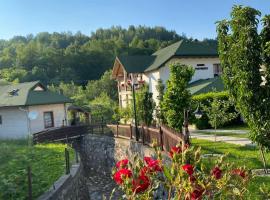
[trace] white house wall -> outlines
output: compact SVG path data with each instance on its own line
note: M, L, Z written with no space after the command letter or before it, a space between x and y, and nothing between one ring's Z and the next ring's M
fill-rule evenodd
M28 134L28 125L26 112L19 110L19 107L2 107L4 108L0 108L0 114L2 117L2 126L0 123L0 138L9 138L13 139L18 138L26 138Z
M33 111L38 112L38 116L35 120L31 120L30 126L31 128L31 132L34 133L39 132L45 129L44 124L44 112L53 112L54 123L54 127L61 127L63 124L63 119L65 123L66 122L65 117L65 108L64 104L53 104L49 105L43 105L29 106L29 112Z
M149 86L149 92L152 93L153 93L153 98L157 104L157 96L159 95L156 87L158 85L158 81L160 78L160 73L157 69L156 71L154 71L143 74L143 79Z
M157 97L158 93L156 89L157 81L153 81L159 78L161 79L164 85L166 85L166 83L169 78L170 70L169 71L169 66L171 63L180 62L180 63L193 66L194 70L198 63L199 64L204 64L204 68L205 67L209 68L206 70L195 70L195 73L191 81L192 82L202 79L214 78L213 64L219 64L220 62L218 58L172 58L162 67L157 70L150 72L149 71L146 75L150 81L149 82L149 88L150 92L153 92L153 98L156 103L158 103ZM150 78L153 77L155 78Z

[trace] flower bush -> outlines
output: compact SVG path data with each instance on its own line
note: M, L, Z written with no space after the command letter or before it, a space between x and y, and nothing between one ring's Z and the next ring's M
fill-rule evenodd
M154 199L154 197L157 193L157 191L163 189L167 199L193 200L212 199L245 199L248 192L247 185L251 177L250 172L243 167L236 167L232 164L224 162L224 156L215 159L207 165L205 159L201 155L200 148L175 146L171 148L171 150L168 155L170 160L163 158L167 157L156 146L155 151L155 155L152 157L144 157L144 159L140 159L138 155L135 155L133 159L130 160L126 159L119 161L113 171L113 178L125 194L124 198L129 200L144 199Z

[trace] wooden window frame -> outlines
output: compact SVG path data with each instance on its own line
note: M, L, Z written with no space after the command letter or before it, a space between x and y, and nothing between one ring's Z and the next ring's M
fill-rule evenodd
M44 127L45 129L54 127L54 116L53 111L46 111L44 112L43 113ZM47 126L46 123L45 118L45 114L47 114L48 112L51 116L52 124L51 126Z

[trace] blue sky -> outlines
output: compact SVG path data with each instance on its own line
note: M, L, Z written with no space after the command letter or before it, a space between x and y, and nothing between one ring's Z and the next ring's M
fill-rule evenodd
M207 38L213 38L216 36L215 27L215 22L221 19L228 18L233 5L238 4L251 6L259 10L264 14L270 14L270 0L175 0L0 0L0 39L8 39L16 35L26 35L31 33L35 34L39 32L59 32L70 31L74 33L78 31L88 35L93 31L99 28L108 28L114 25L120 25L127 28L130 25L163 26L180 34L185 33L188 37L192 37L200 39Z

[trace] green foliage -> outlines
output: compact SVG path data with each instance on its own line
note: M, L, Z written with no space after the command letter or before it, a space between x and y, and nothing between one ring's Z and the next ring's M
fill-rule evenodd
M198 105L202 106L199 108L206 107L211 107L211 104L215 98L216 99L219 101L225 101L225 102L229 101L229 95L227 91L223 91L225 92L211 92L198 95L192 96L192 102L193 110L195 110ZM209 117L208 119L207 112L204 112L202 118L198 119L194 118L196 117L192 115L190 121L195 124L198 129L201 129L210 128ZM226 115L230 115L230 113L232 113L236 114L235 108L232 104L228 109L226 113ZM227 122L226 125L232 123L239 123L239 119L237 117L237 119L230 121L232 122Z
M208 116L209 122L214 129L218 128L221 126L237 117L238 114L234 112L229 112L229 110L232 105L230 101L222 101L220 100L216 97L214 97L212 102L211 102L209 107L207 106L203 106L203 110L206 114Z
M89 103L89 105L91 109L91 117L94 119L101 119L103 116L103 119L107 121L111 121L112 120L114 115L115 115L117 104L105 93L101 93L100 96L98 96L93 100Z
M131 106L129 106L125 108L118 108L118 113L120 114L116 117L118 117L117 120L118 118L117 122L121 119L123 120L124 124L128 124L126 123L133 117L132 114L133 114Z
M152 96L153 94L149 92L148 86L143 86L143 87L136 91L136 106L138 118L139 123L149 126L152 124L153 118L153 113L155 106L154 100L153 100Z
M163 100L164 94L165 86L162 81L161 79L158 79L156 88L158 93L158 98L157 96L158 104L157 106L156 104L156 116L158 120L159 125L160 124L164 122L165 120L164 114L163 113L161 109L161 104Z
M9 40L0 40L0 68L16 69L21 68L27 72L27 76L18 81L30 81L39 79L46 84L57 84L61 81L68 82L72 80L77 84L86 84L88 80L94 80L99 79L102 74L111 67L115 56L124 54L126 55L143 54L150 55L155 51L185 37L179 35L174 31L169 31L162 27L153 27L153 28L142 26L131 26L127 29L118 26L107 29L99 29L90 36L86 36L79 32L73 34L69 32L61 33L55 32L51 34L47 32L41 32L34 36L30 35L25 37L21 36L17 36ZM20 77L15 77L12 81Z
M224 73L223 79L225 84L229 90L229 94L237 108L251 129L251 139L255 142L267 148L270 148L270 112L269 107L270 107L269 66L269 46L270 38L269 34L270 24L269 16L264 17L261 34L258 33L258 26L260 13L258 10L248 7L238 6L234 6L231 15L232 19L228 21L224 20L218 23L217 29L218 33L219 50L220 58ZM265 65L263 76L266 81L262 81L260 71L261 64Z
M174 63L169 66L170 68L170 75L169 79L167 83L167 90L165 91L164 98L161 104L161 110L165 117L166 121L170 127L175 129L179 131L180 130L182 129L183 121L183 115L184 109L188 109L190 105L191 97L191 93L187 90L187 86L191 79L194 73L194 68L191 66L184 65L179 63Z
M27 140L0 140L0 199L15 199L22 200L27 199L27 167L31 166L32 170L33 188L33 198L35 199L38 197L51 187L51 186L58 178L64 174L65 170L65 163L64 150L67 145L59 144L47 144L37 145L33 147L29 147ZM74 160L74 152L70 149L71 156L70 160Z

